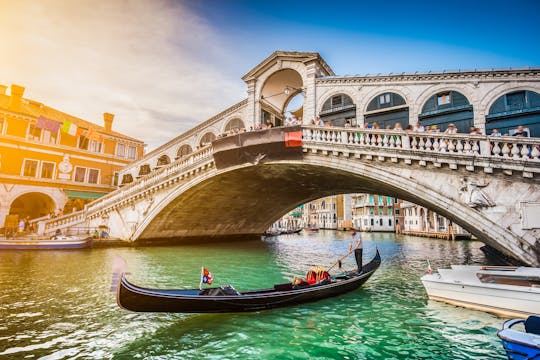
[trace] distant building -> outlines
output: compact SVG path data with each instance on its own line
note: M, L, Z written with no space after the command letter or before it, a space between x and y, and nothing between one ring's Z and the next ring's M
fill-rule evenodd
M23 98L25 87L11 84L10 95L6 94L7 87L0 84L0 183L0 227L3 227L6 216L11 214L23 217L37 218L60 211L69 212L82 209L85 203L101 196L115 189L118 184L118 171L128 164L142 157L144 152L144 143L140 140L132 138L112 130L114 114L105 113L103 126L72 116L33 100Z
M421 235L421 233L426 233L425 235L440 233L452 233L458 237L470 237L470 233L458 225L452 222L448 219L440 215L433 211L419 205L404 201L402 205L402 209L404 216L404 223L402 228L403 232L413 233L416 235Z
M352 217L353 227L358 230L365 231L395 231L394 202L394 198L386 196L369 194L358 194L353 196L352 209Z

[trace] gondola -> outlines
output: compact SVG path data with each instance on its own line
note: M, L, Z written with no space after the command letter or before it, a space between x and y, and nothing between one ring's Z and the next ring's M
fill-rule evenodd
M296 305L336 296L352 291L358 288L368 280L380 266L381 258L377 248L374 258L367 264L361 267L361 271L356 270L342 273L312 285L299 285L294 287L292 283L276 284L273 288L238 292L234 288L226 286L201 290L197 289L184 290L176 289L153 289L140 287L128 281L124 272L120 274L117 289L117 302L120 307L134 312L163 312L206 313L248 312Z

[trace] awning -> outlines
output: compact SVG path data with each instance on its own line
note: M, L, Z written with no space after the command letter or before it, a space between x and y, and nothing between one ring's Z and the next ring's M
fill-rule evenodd
M64 191L67 195L69 198L84 199L97 199L107 194L105 193L100 193L83 191L65 190Z

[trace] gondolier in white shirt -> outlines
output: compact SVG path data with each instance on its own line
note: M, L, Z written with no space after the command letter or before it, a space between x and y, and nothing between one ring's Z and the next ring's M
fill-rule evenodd
M358 271L359 273L362 269L362 259L363 249L362 240L362 236L360 232L353 231L352 235L353 237L353 243L355 243L356 244L354 249L355 257L358 267Z

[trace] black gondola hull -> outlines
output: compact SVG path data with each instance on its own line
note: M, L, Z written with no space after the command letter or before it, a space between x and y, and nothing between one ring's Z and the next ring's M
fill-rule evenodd
M380 256L378 250L375 258L369 263L364 266L361 273L348 273L349 278L337 279L328 284L314 285L304 288L281 291L271 289L243 292L239 295L222 295L218 296L198 295L198 290L163 290L143 288L131 283L122 275L117 294L117 299L119 306L127 310L139 312L169 312L202 313L247 312L297 305L340 295L357 289L367 281L380 265Z

